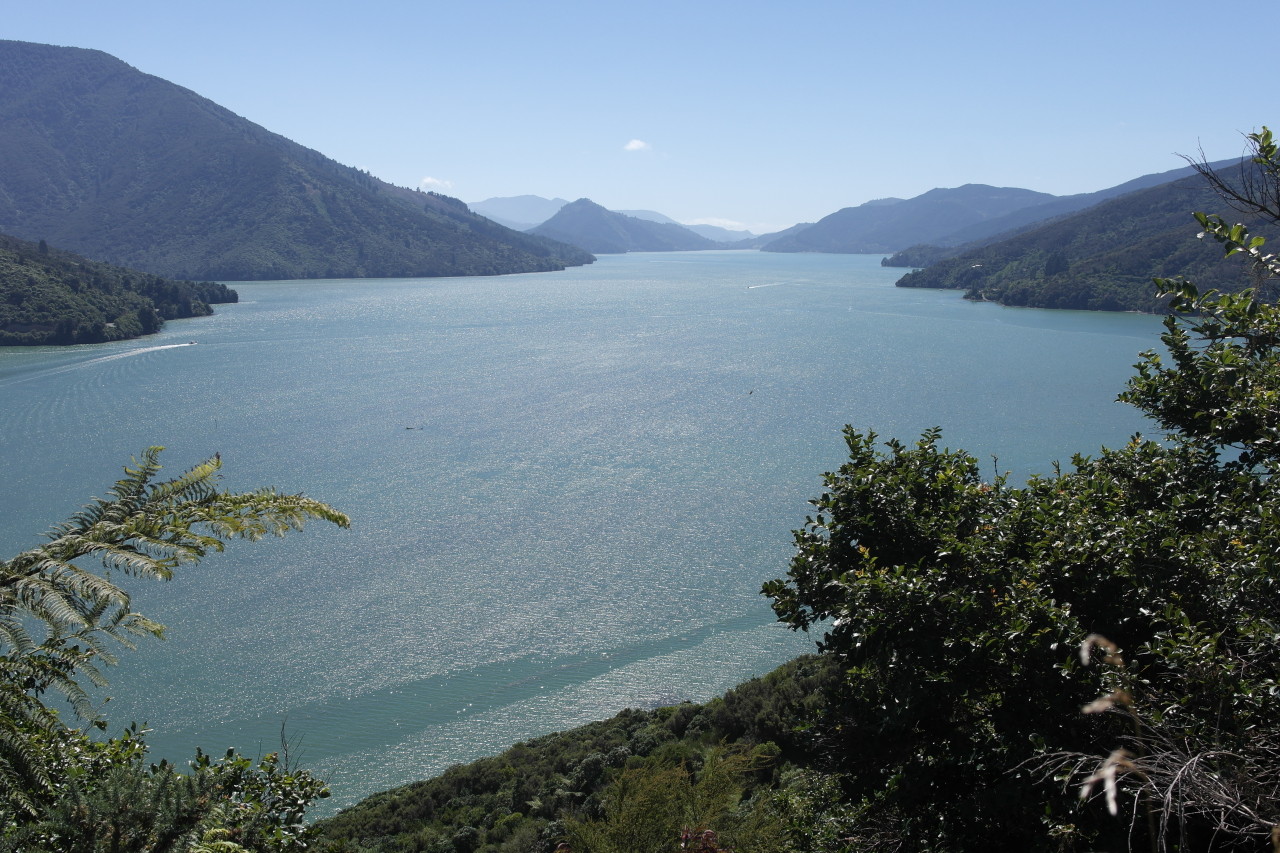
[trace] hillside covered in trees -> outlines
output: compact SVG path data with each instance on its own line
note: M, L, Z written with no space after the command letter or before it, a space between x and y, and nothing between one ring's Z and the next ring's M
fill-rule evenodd
M0 162L0 231L33 241L42 240L92 258L173 278L233 280L481 275L552 270L590 262L593 257L578 248L514 231L473 213L458 199L396 187L270 132L179 86L143 73L100 51L0 40Z
M1051 200L1053 195L1017 188L1003 188L971 184L955 188L934 189L910 199L879 199L835 212L805 228L775 235L759 247L764 251L779 252L879 253L892 252L915 243L936 241L961 228Z
M881 260L882 266L924 267L982 245L1004 240L1048 222L1092 207L1113 198L1164 184L1196 174L1194 167L1186 166L1179 169L1142 176L1116 186L1093 192L1057 197L1045 202L1016 210L1002 216L985 219L951 232L930 243L919 243L897 251ZM1224 161L1213 165L1219 168L1230 166L1230 162Z
M686 703L649 710L627 710L610 719L518 744L499 755L449 769L442 776L377 794L317 825L316 850L477 851L549 850L566 837L576 849L645 850L674 849L683 828L716 829L722 843L741 850L758 849L766 836L778 844L788 838L797 817L770 796L783 780L802 777L819 759L821 740L797 728L797 721L816 717L839 674L832 661L809 656L795 660L764 677L754 679L705 704Z
M42 242L35 244L0 234L0 345L32 345L94 343L131 338L158 331L165 320L202 316L212 313L211 304L237 302L237 293L221 283L178 281L94 261L53 248Z
M1162 311L1168 305L1151 288L1152 278L1183 275L1196 281L1203 287L1236 292L1252 282L1241 266L1220 263L1220 252L1212 242L1194 239L1200 229L1191 212L1218 209L1223 202L1198 174L1109 200L1083 211L1051 221L1010 238L969 249L903 276L897 286L964 289L968 297L1016 306L1101 310ZM1257 214L1253 214L1248 224L1257 224Z

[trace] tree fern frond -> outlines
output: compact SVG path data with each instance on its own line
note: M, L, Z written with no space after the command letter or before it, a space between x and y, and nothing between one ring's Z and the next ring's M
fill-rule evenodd
M193 467L178 477L164 482L150 485L146 496L149 503L163 503L168 504L194 502L208 499L217 494L217 473L221 467L221 460L219 454Z
M221 538L259 539L268 534L282 536L292 530L301 530L308 521L315 519L327 521L343 528L351 526L349 517L323 503L298 494L280 494L270 488L249 493L220 495L216 501L206 506L203 521Z
M0 812L29 814L50 792L50 759L32 737L49 739L67 731L41 698L48 692L63 697L83 720L97 717L83 684L106 685L102 669L117 662L107 644L132 647L135 637L163 635L163 625L132 611L130 595L112 580L112 573L168 580L177 568L224 549L226 540L282 535L315 518L348 527L348 516L303 495L281 495L271 488L248 493L222 492L216 483L222 460L216 455L172 479L158 482L160 447L150 447L134 459L104 498L97 498L47 533L47 541L0 563ZM146 788L154 814L180 812L194 801L170 768ZM102 810L103 801L80 798L74 804L87 826L108 826L114 816ZM206 838L209 849L226 848L214 834ZM91 571L79 563L94 559L105 571ZM181 844L185 848L201 840L202 835L192 835ZM119 780L125 785L142 784L135 778ZM169 828L185 825L175 818Z
M0 655L7 654L14 654L18 655L27 654L33 651L35 647L35 643L28 632L18 619L12 617L8 614L0 613Z

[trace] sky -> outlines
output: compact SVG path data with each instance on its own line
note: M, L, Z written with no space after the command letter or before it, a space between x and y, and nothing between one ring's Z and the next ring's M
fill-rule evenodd
M1061 195L1089 192L1185 165L1179 154L1226 158L1244 153L1243 135L1277 119L1257 100L1270 98L1271 55L1250 32L1271 17L1188 0L969 0L861 0L572 2L555 0L363 0L218 0L43 0L39 3L6 1L0 38L97 49L197 93L276 133L395 184L434 190L471 202L526 194L571 200L585 197L612 209L652 209L685 223L706 223L767 233L882 197L909 198L931 189L972 183L1020 187Z

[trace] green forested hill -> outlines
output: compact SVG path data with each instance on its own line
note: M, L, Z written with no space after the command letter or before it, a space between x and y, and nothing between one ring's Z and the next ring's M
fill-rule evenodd
M103 52L0 40L0 232L47 242L94 258L175 278L238 280L333 277L469 275L550 270L593 260L578 248L516 232L471 213L461 201L395 187L270 132L185 89L139 71Z
M499 755L451 768L439 777L379 793L319 824L315 849L322 851L457 851L484 853L551 850L560 839L593 837L600 846L638 851L676 849L682 827L711 828L738 851L762 849L786 835L785 819L770 796L821 762L819 740L797 726L817 718L827 693L838 681L839 669L829 660L805 656L705 704L688 703L651 710L626 710L610 719L520 743ZM625 816L613 808L621 786L627 787L637 809Z
M211 314L210 303L236 302L238 294L221 283L176 281L99 262L0 234L0 345L30 345L92 343L130 338L157 331L165 320Z
M1197 281L1201 287L1233 291L1250 284L1240 264L1220 263L1221 250L1215 245L1194 238L1200 229L1190 212L1223 210L1225 206L1200 176L1192 176L1109 200L1082 212L1064 217L1006 240L975 248L904 276L898 286L966 289L969 297L1020 306L1107 310L1158 311L1162 306L1151 279L1184 275Z
M838 211L799 231L782 233L761 246L762 251L779 252L879 253L896 251L910 245L925 242L935 242L964 227L1052 200L1055 196L1026 189L971 184L955 188L934 189L911 199L881 199Z
M1185 166L1178 169L1145 175L1112 187L1093 192L1055 198L1045 203L1019 209L1003 216L983 220L950 233L932 244L919 244L899 250L881 262L883 266L923 267L957 255L980 244L997 242L1032 229L1046 222L1087 209L1110 199L1167 183L1196 174L1193 167ZM1224 168L1233 164L1229 161L1212 164L1215 168Z

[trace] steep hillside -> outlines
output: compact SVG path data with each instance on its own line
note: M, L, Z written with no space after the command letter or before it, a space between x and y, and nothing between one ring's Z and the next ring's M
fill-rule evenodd
M1205 288L1234 291L1249 284L1241 264L1222 261L1218 244L1194 239L1199 229L1189 212L1222 210L1225 206L1200 177L1193 176L1129 194L1041 226L1006 240L968 250L956 257L905 275L897 284L904 287L963 288L970 297L1019 306L1108 310L1159 311L1163 304L1156 298L1152 278L1184 275Z
M166 320L211 314L210 303L237 302L237 293L220 283L175 281L90 260L70 253L0 234L0 345L34 345L92 343L131 338L157 331Z
M185 89L140 72L103 52L0 40L0 188L0 231L61 246L90 257L175 278L243 280L289 278L493 274L558 269L592 260L581 250L513 231L474 214L456 199L394 187L270 132Z
M591 829L581 821L585 815L600 815L621 784L661 786L679 794L644 803L642 820L657 836L658 846L626 846L626 850L676 849L689 795L710 783L714 771L722 789L715 805L696 817L699 830L714 827L736 849L760 849L761 836L786 834L770 807L770 793L783 787L783 769L807 767L821 762L815 738L805 729L818 715L840 672L830 661L806 655L703 705L688 703L650 710L626 710L610 719L518 744L499 755L452 768L440 776L377 794L319 824L313 848L324 853L344 851L401 851L469 850L478 853L550 851L561 839Z
M914 244L936 242L959 229L1054 199L1051 195L1023 189L970 184L954 189L935 189L908 200L884 199L837 211L807 228L764 243L761 247L765 252L890 253Z
M748 240L742 244L742 248L760 249L774 242L794 235L813 226L816 223L799 223L781 231L768 233Z
M678 251L720 248L720 244L692 232L680 225L654 222L611 211L585 198L564 206L550 219L528 232L571 244L596 254L624 253L631 251Z
M1143 176L1099 191L1055 198L1051 201L1018 210L1006 215L976 223L944 236L934 244L918 244L899 251L881 261L883 266L923 267L981 245L1009 238L1056 218L1087 209L1104 201L1136 191L1156 186L1196 174L1191 166ZM1212 164L1215 169L1227 165L1230 161Z

